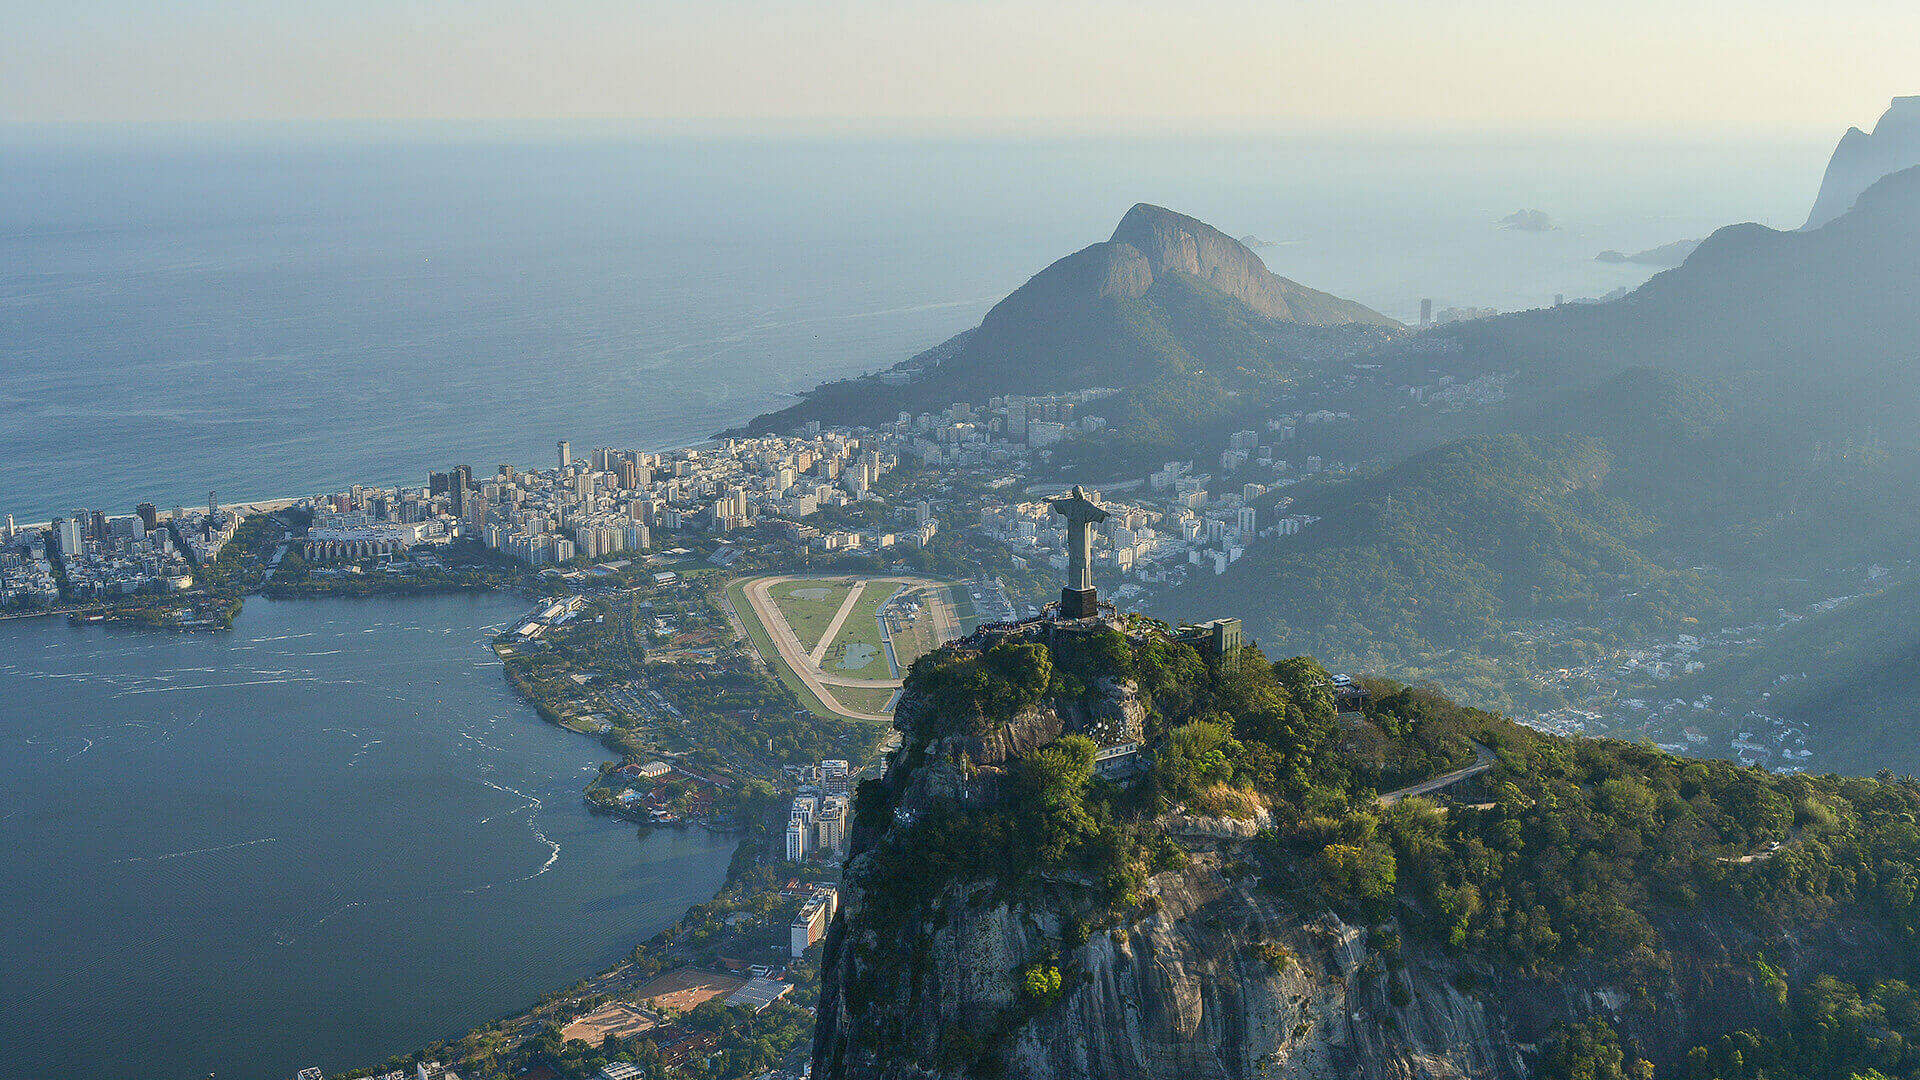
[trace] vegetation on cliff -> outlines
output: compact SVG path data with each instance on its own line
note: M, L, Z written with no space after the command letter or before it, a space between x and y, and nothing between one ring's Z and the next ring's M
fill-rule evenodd
M1050 967L1071 996L1077 943L1104 925L1120 929L1155 910L1155 875L1181 868L1188 856L1170 826L1177 814L1253 818L1233 846L1229 872L1304 922L1330 909L1351 924L1372 927L1373 954L1385 958L1393 1008L1409 1007L1413 994L1392 972L1407 950L1503 986L1605 983L1623 996L1602 1018L1570 1013L1543 1044L1534 1065L1542 1077L1682 1077L1688 1080L1920 1075L1914 949L1920 914L1920 788L1910 779L1791 775L1674 757L1640 745L1548 736L1418 687L1370 681L1362 712L1336 714L1325 671L1305 657L1270 663L1251 646L1232 664L1206 658L1145 621L1119 632L932 655L911 672L902 755L886 779L862 787L857 854L848 877L864 896L852 945L864 985L842 987L849 1009L872 1007L885 972L913 966L953 904L976 906L988 895L1065 927L1055 951L1030 958L991 1039L974 1032L951 1044L953 1069L987 1068L1012 1031L1052 1006ZM1006 746L1043 716L1072 713L1127 681L1143 708L1152 761L1131 785L1099 778L1093 740L1070 733L971 772L963 790L931 793L915 777L951 763L957 747ZM1475 763L1492 765L1442 804L1381 794ZM1283 944L1253 950L1274 971L1292 962ZM897 1037L875 1016L875 1046Z

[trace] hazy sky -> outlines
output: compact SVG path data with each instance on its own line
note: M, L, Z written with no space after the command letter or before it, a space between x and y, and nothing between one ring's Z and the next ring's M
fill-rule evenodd
M1192 0L1151 4L990 0L706 0L0 0L0 121L185 121L425 118L614 118L801 127L882 121L905 127L1372 129L1838 132L1845 124L1870 125L1893 94L1920 91L1920 4L1846 0L1508 0Z

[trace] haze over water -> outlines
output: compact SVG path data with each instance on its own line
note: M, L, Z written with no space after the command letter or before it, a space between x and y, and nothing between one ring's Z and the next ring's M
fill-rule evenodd
M503 596L276 602L250 597L232 633L190 635L75 627L56 619L0 621L0 981L7 988L0 1075L51 1080L109 1075L283 1080L303 1065L372 1065L517 1009L612 962L718 889L737 838L666 829L638 840L636 825L588 814L579 793L605 751L593 741L546 724L509 691L485 642L521 605Z
M241 135L135 129L19 130L0 137L0 511L32 522L83 506L124 513L143 499L166 505L334 490L356 481L422 483L429 468L547 463L556 439L653 447L697 440L823 380L887 366L976 322L992 303L1056 257L1105 237L1133 201L1154 201L1277 244L1259 252L1276 272L1413 320L1420 301L1514 309L1639 284L1651 270L1593 262L1600 249L1638 250L1746 219L1789 228L1804 218L1831 145L1787 140L1715 144L1644 140L1396 138L873 140L652 138L598 129L272 128ZM1562 227L1542 234L1501 230L1493 222L1523 206L1545 209Z

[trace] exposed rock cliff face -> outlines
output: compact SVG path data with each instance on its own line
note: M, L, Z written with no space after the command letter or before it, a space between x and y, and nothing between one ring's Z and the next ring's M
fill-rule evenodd
M1329 914L1309 915L1277 906L1250 880L1230 877L1234 843L1188 839L1197 849L1190 867L1152 880L1157 911L1147 918L1089 932L1079 924L1073 887L1063 884L1051 903L1015 904L984 883L957 884L942 891L896 941L870 930L855 893L830 936L814 1068L820 1077L928 1080L966 1075L965 1061L984 1048L1008 1076L1040 1078L1155 1078L1356 1077L1372 1080L1530 1076L1529 1052L1554 1021L1617 1009L1626 997L1603 986L1536 987L1511 995L1475 978L1470 967L1436 957L1410 957L1405 967L1391 967L1369 946L1367 933ZM1058 1003L1037 1012L1018 999L1023 969L1060 958L1067 989Z
M1530 1043L1556 1020L1605 1008L1606 988L1565 987L1544 1010L1538 995L1522 995L1533 1007L1520 1016L1471 989L1470 967L1435 956L1389 966L1368 943L1368 934L1329 913L1292 910L1247 875L1236 854L1263 823L1175 814L1160 823L1193 854L1187 867L1152 877L1143 915L1112 921L1089 909L1090 882L1057 879L1037 895L1006 896L995 882L960 876L928 892L911 911L870 909L859 884L871 850L887 834L939 804L987 801L1009 762L1072 731L1137 729L1143 710L1130 683L1104 681L1086 702L1046 703L980 735L953 734L931 741L888 776L901 792L892 825L859 829L840 911L827 939L814 1075L877 1080L930 1080L988 1073L1043 1079L1141 1077L1221 1080L1284 1076L1397 1080L1422 1077L1525 1077ZM1064 981L1059 999L1042 1006L1021 997L1022 975L1035 964L1058 965ZM925 703L911 696L902 703L902 729L920 725Z
M1256 876L1254 832L1263 822L1169 814L1155 824L1189 853L1185 865L1150 877L1140 904L1119 915L1096 901L1097 884L1060 873L1017 891L990 877L948 873L868 891L878 853L899 830L947 805L987 805L1011 762L1068 733L1137 724L1143 709L1132 684L1104 681L1084 700L1037 705L980 734L959 733L918 743L911 733L931 719L924 701L909 695L900 712L909 747L884 784L897 795L883 821L870 811L857 827L840 912L827 935L813 1062L822 1080L949 1080L985 1076L1064 1080L1247 1080L1283 1077L1373 1080L1526 1080L1557 1025L1600 1016L1660 1068L1678 1068L1690 1048L1752 1023L1769 993L1746 961L1764 953L1797 981L1841 957L1873 965L1894 965L1902 946L1855 921L1812 922L1784 945L1751 939L1709 904L1660 929L1679 962L1653 984L1630 992L1606 973L1607 957L1547 979L1515 973L1502 964L1400 933L1392 920L1368 930L1322 908L1301 905ZM1058 968L1059 995L1037 1001L1022 988L1035 968Z
M1882 177L1920 164L1920 96L1895 97L1871 134L1856 127L1848 129L1838 144L1824 176L1821 188L1804 228L1811 229L1821 226L1845 213L1860 195Z
M1059 286L1072 282L1098 296L1137 299L1170 273L1188 274L1241 301L1261 316L1308 325L1325 326L1357 323L1388 326L1396 324L1364 306L1302 285L1271 273L1261 259L1244 244L1196 218L1142 202L1129 209L1108 241L1090 246L1053 264L1002 303L1015 311L1037 296L1058 301ZM1074 281L1091 269L1091 280Z
M1085 925L1075 883L1064 882L1048 897L1011 900L987 882L957 882L942 889L905 922L870 919L857 890L850 891L828 937L813 1075L831 1080L957 1080L980 1072L980 1056L993 1063L984 1074L1051 1080L1151 1077L1172 1080L1246 1080L1283 1077L1374 1080L1522 1080L1533 1075L1540 1047L1557 1023L1601 1016L1634 1037L1641 1050L1672 1066L1690 1046L1764 1015L1763 988L1750 979L1710 981L1679 971L1667 993L1637 997L1601 977L1575 974L1549 981L1528 979L1434 949L1396 945L1383 953L1369 933L1328 913L1291 910L1238 871L1235 842L1183 835L1193 854L1190 866L1152 879L1153 914L1107 927ZM1023 973L1030 965L1058 962L1066 986L1059 1002L1038 1009L1018 997ZM1876 939L1805 941L1806 955L1892 955L1898 947ZM1687 931L1702 954L1722 961L1752 944L1716 940L1710 919Z
M896 776L905 791L899 805L912 815L941 800L973 801L990 795L992 785L1002 777L1007 763L1068 734L1103 734L1112 740L1139 739L1146 714L1131 683L1102 681L1099 694L1086 701L1061 701L1050 699L981 735L952 734L930 742L918 766ZM913 728L926 706L924 699L909 695L899 704L896 720L904 730Z

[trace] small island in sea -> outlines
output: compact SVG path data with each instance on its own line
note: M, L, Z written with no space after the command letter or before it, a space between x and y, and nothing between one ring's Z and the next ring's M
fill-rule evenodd
M1498 223L1501 227L1512 230L1526 232L1547 232L1557 228L1550 215L1541 209L1525 208L1516 211L1500 219Z

